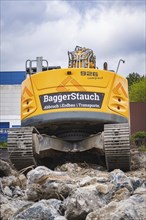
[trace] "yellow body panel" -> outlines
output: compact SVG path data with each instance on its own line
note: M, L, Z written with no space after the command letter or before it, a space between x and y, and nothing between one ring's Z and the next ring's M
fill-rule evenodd
M62 69L50 70L38 73L32 75L28 78L22 83L22 91L21 114L21 119L22 121L28 118L34 117L39 115L43 115L48 113L65 112L75 111L82 112L86 111L87 112L99 112L113 114L121 116L129 119L129 112L128 91L128 87L127 80L116 73L102 70L95 69L81 68L68 68L66 69ZM40 99L40 95L51 94L55 95L64 94L70 93L73 92L75 93L80 92L92 92L92 98L95 93L105 94L102 102L101 108L87 107L80 107L66 108L62 107L43 110Z

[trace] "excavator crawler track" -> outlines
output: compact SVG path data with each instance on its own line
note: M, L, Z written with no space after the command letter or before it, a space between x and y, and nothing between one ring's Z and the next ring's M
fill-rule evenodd
M127 123L124 123L120 124L108 124L104 126L104 140L105 156L107 168L110 171L114 169L120 169L124 171L126 171L130 170L130 150L129 131L129 124Z
M33 144L32 135L34 128L32 127L23 127L21 128L10 128L8 134L8 148L9 156L10 160L17 170L21 170L22 169L36 164L33 155Z

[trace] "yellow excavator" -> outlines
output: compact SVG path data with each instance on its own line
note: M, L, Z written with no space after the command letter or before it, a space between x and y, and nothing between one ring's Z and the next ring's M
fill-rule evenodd
M108 171L118 168L125 171L130 169L130 154L129 131L129 110L128 87L127 80L113 71L108 70L108 64L105 62L102 70L96 67L96 58L92 50L84 47L76 46L75 50L68 53L69 63L67 68L62 68L59 66L49 66L48 61L39 56L34 60L26 60L26 79L22 82L21 103L21 128L10 128L8 136L8 148L11 161L18 170L22 169L31 165L43 164L51 166L55 164L59 164L62 161L77 159L96 161L98 164L98 155L104 158Z

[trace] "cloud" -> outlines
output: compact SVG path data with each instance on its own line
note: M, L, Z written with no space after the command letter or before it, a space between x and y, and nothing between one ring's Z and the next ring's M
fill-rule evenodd
M40 3L37 1L15 1L11 0L13 1L2 1L1 6L2 19L3 23L2 28L2 33L6 34L8 33L16 35L15 34L23 33L23 31L27 31L33 26L40 25L45 19L45 15L44 17L43 11L45 11L45 3L42 2L40 6ZM41 17L40 15L41 13Z
M140 74L144 74L145 68L145 17L144 2L139 0L140 4L130 2L118 1L111 2L89 1L27 1L21 2L15 1L11 1L11 5L3 2L2 29L2 42L1 58L2 70L24 70L24 63L28 58L33 59L37 56L42 56L46 59L48 59L50 65L60 65L63 67L67 67L67 51L74 49L76 45L85 46L94 50L97 58L97 64L99 68L102 68L103 62L108 60L110 69L116 70L117 64L119 59L122 58L126 60L125 65L120 65L120 71L123 75L127 75L131 72L137 72ZM3 10L7 8L7 13Z

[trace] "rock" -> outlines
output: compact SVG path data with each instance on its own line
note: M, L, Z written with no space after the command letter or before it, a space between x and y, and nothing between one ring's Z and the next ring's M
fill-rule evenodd
M106 183L111 181L111 177L109 173L105 172L98 172L98 175L97 173L96 178L97 182L102 183Z
M130 194L129 190L125 187L123 188L122 188L116 191L114 195L113 196L112 201L119 201L124 200L130 197L131 194Z
M139 178L142 182L142 183L146 181L146 169L142 168L137 170L127 172L126 175L127 177L132 178Z
M105 168L101 166L95 164L91 164L89 165L86 163L78 163L80 164L74 163L67 163L60 166L57 166L56 170L59 171L63 171L67 172L69 176L73 177L75 179L79 177L85 177L87 175L91 177L93 177L97 176L98 172L100 172L104 170L105 170ZM76 174L78 174L78 177L77 176Z
M129 177L127 177L125 173L122 171L118 169L113 170L115 171L110 172L111 177L111 181L115 186L117 190L121 188L127 187L126 188L131 192L133 192L133 186Z
M90 185L94 184L98 182L101 183L101 186L103 182L104 183L110 182L110 179L108 175L104 175L101 171L98 175L99 175L101 176L97 176L91 177L87 175L86 177L83 177L79 183L79 184L82 188L82 186Z
M131 170L135 170L139 168L140 168L140 158L139 151L136 149L132 149L131 152Z
M13 192L13 197L15 197L24 196L25 194L23 190L18 186L14 187L14 188L12 192Z
M134 190L141 186L143 182L140 178L134 177L130 177L131 182Z
M85 177L80 181L79 185L82 187L88 185L94 184L98 181L97 180L96 178L89 177L91 176L87 176Z
M67 197L72 190L76 188L76 185L71 184L64 182L65 183L57 182L49 182L49 180L44 186L44 190L42 191L48 195L47 197L52 198L56 198L63 199Z
M63 216L57 216L59 217L55 217L54 220L68 220ZM49 219L48 218L48 220L49 220Z
M3 194L0 193L0 205L4 203L4 204L8 203L9 199Z
M13 187L18 186L24 189L26 186L26 177L22 174L19 175L19 174L16 176L11 176L13 175L4 177L1 179L1 182L4 188L6 186L10 187Z
M107 205L96 211L90 213L86 218L86 220L122 220L120 219L127 220L131 220L129 219L136 220L144 220L145 218L146 199L146 195L134 195L126 199L119 202L115 202L113 201L111 202Z
M146 176L145 168L140 168L137 170L126 172L117 169L111 172L106 171L97 165L92 165L85 163L80 164L74 163L67 163L57 167L54 171L42 166L36 168L30 171L27 176L20 174L12 169L9 165L2 162L3 166L9 171L6 175L3 171L3 175L0 179L0 190L1 220L21 220L25 219L30 220L44 219L53 220L97 220L139 220L145 220L146 184L145 180Z
M6 195L10 197L12 197L13 193L12 192L8 186L5 186L3 190L4 195Z
M14 213L17 212L18 208L14 206L10 203L6 203L8 204L2 204L1 207L1 218L2 220L6 220L10 219L11 215L12 217Z
M27 184L36 183L41 185L45 183L46 181L47 180L54 181L52 180L56 181L54 180L61 181L71 181L71 179L66 173L62 172L53 171L49 169L48 168L43 166L40 166L36 168L35 169L30 171L31 172L28 172L27 176L28 180Z
M46 177L50 174L51 170L44 166L40 166L36 167L36 168L32 170L27 173L27 184L38 183L39 179L41 182L41 180L45 180Z
M38 201L40 202L35 203L29 207L22 211L20 209L20 212L13 216L12 220L20 220L24 219L31 220L53 220L57 218L59 219L59 218L63 220L63 219L65 220L66 219L61 217L64 217L60 215L60 214L49 201L45 200Z
M20 179L23 177L23 180L26 181L26 177L23 175L19 175L17 176L6 176L0 179L0 189L3 194L10 197L24 197L25 194L23 188L24 190L24 187L25 183L22 183Z
M142 168L146 169L146 152L143 152L139 151L137 147L135 145L131 150L131 170L135 170L141 168Z
M144 168L146 171L146 152L140 152L140 168Z
M10 165L6 162L2 160L0 160L0 177L12 175L16 175L16 177L18 173L14 170L12 169Z
M35 201L37 201L43 198L46 199L56 198L57 199L62 199L66 198L71 191L75 188L76 188L76 185L65 183L59 182L55 182L47 181L46 183L42 185L36 184L32 184L28 186L27 185L26 193L25 191L28 200Z
M24 189L26 188L27 180L25 175L24 174L20 174L17 179L17 185Z
M115 190L114 184L110 183L111 184L106 184L108 183L104 184L103 183L101 184L102 183L97 183L96 186L97 191L102 194L104 194L113 193Z
M66 163L60 166L57 166L55 170L58 171L60 171L70 173L75 173L81 171L81 169L78 165L77 163Z
M146 194L146 185L144 183L143 185L135 190L133 194Z
M62 203L63 202L57 199L48 199L50 200L46 200L46 203L53 206L59 213L61 208Z
M60 199L66 198L71 190L78 187L76 185L69 176L65 173L61 172L53 171L45 167L37 167L37 168L29 172L27 176L28 176L28 182L26 192L27 199L32 201L36 201L43 198L45 199L49 199L53 198Z
M89 213L105 205L105 203L100 197L96 188L97 187L90 185L92 186L88 186L80 188L79 188L73 191L69 197L63 202L63 206L65 210L65 217L69 220L84 220L88 213Z
M32 204L32 202L26 201L21 200L17 199L12 200L11 198L10 201L7 197L7 199L2 198L5 196L1 196L2 199L1 204L1 219L4 220L12 219L14 218L10 218L20 209L24 209Z
M17 177L15 176L10 175L10 176L3 177L1 180L3 187L8 186L8 187L17 185Z
M43 196L42 187L38 184L31 184L29 185L28 185L25 191L25 198L30 201L37 201L42 198L43 198Z

